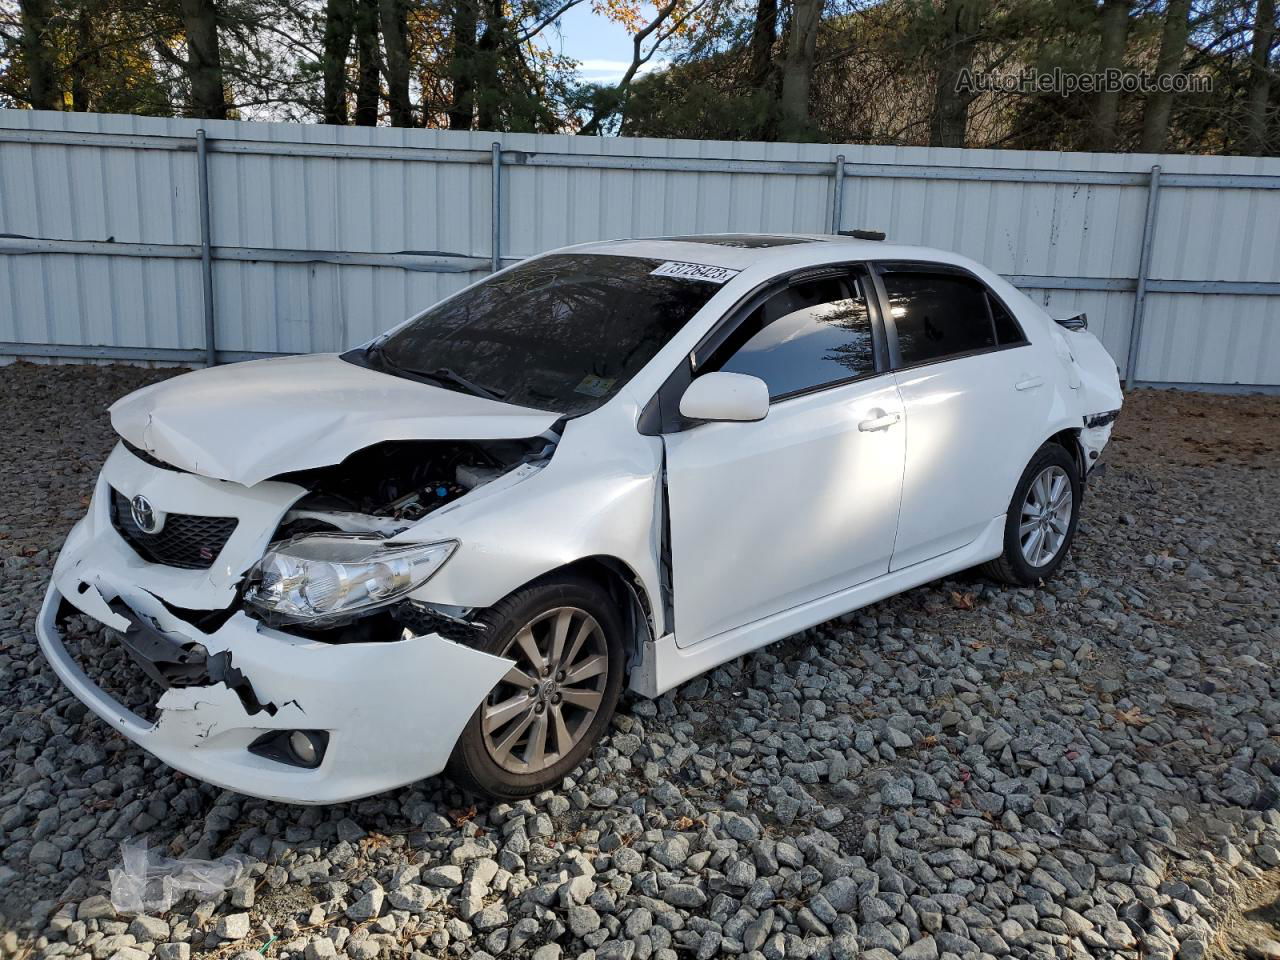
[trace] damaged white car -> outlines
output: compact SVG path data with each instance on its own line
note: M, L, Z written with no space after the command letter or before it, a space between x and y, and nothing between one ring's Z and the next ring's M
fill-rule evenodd
M994 273L953 253L841 237L726 235L588 244L549 253L492 275L348 354L280 358L198 371L136 391L110 408L120 441L103 468L88 512L65 541L37 627L42 648L63 682L99 716L179 771L247 794L299 803L329 803L373 794L448 769L460 785L513 799L551 787L586 758L626 687L653 697L719 664L831 617L975 564L1007 582L1030 584L1054 573L1071 545L1085 482L1122 402L1115 364L1079 318L1058 322ZM135 662L147 709L139 709L70 652L62 633L71 615L112 627Z

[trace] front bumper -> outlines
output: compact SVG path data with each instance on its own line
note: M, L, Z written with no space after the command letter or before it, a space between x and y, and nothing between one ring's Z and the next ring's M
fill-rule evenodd
M102 484L88 515L71 531L60 555L36 627L42 651L63 683L99 717L172 767L194 777L240 793L293 803L324 804L364 797L416 781L442 770L466 721L512 662L450 641L435 633L388 642L333 644L304 639L265 626L239 611L207 634L174 613L160 597L177 606L217 609L214 603L190 603L223 594L218 571L180 571L143 563L99 513ZM57 620L64 600L81 613L123 634L133 625L115 601L175 645L198 644L221 665L207 685L170 687L159 696L155 723L140 717L95 684L67 650ZM249 745L271 730L326 730L329 744L319 767L307 769L249 752ZM165 507L167 477L158 477L148 487L148 496ZM123 471L103 469L127 494L134 462ZM170 482L187 482L183 475L173 474ZM147 682L139 666L139 683Z

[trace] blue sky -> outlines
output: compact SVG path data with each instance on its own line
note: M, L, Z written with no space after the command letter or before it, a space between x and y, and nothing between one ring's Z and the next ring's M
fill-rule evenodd
M546 31L544 37L553 49L581 62L579 72L584 80L602 83L617 82L630 64L633 50L631 38L626 29L592 10L589 0L569 9L561 18L559 35L553 30ZM662 63L660 55L646 65L646 69L652 69Z

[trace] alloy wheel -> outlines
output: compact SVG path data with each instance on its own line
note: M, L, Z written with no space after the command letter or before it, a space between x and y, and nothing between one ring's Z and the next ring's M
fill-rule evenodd
M558 607L540 614L516 632L500 656L516 661L487 699L481 710L481 727L486 748L494 762L508 772L525 774L543 771L563 758L585 737L603 701L608 680L609 658L606 637L597 620L579 607Z
M1019 530L1019 540L1023 557L1033 567L1044 567L1056 558L1066 541L1073 511L1073 494L1071 482L1062 466L1052 465L1041 471L1031 483L1022 507Z

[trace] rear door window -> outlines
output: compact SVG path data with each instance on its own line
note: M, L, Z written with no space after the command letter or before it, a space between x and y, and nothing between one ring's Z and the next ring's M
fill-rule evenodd
M996 332L988 306L986 287L974 278L957 273L920 270L894 269L882 273L882 279L887 293L889 314L896 329L902 366L909 366L936 361L997 346Z

